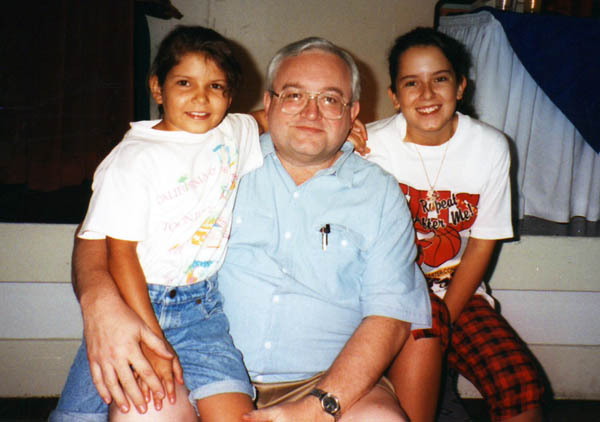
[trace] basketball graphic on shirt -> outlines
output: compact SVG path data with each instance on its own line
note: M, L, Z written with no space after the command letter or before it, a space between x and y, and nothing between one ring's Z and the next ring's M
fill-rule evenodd
M461 240L460 233L453 227L440 228L431 238L425 238L417 241L421 243L420 248L422 255L419 260L431 267L439 267L445 262L458 254L461 247Z

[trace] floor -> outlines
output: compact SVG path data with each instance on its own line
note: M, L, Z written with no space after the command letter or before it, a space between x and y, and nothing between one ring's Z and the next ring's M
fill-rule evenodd
M20 399L0 398L0 421L38 422L45 421L50 411L55 407L57 398L42 398ZM547 411L547 422L596 422L600 421L600 401L555 400L549 407ZM488 422L485 406L482 400L470 399L463 401L464 406L469 414L470 418L462 419L461 422ZM440 421L449 419L440 418Z

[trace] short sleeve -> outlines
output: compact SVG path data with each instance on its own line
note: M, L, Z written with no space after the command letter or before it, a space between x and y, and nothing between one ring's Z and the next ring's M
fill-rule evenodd
M501 133L493 131L493 142L488 150L487 156L491 159L487 165L490 170L488 178L481 192L477 219L471 230L471 236L483 239L503 239L513 237L512 229L510 173L510 154L507 141Z
M92 187L93 191L87 214L81 228L79 236L83 238L97 238L108 236L124 240L139 241L146 239L149 216L150 202L148 185L150 179L149 175L144 174L151 165L144 165L143 156L135 146L118 145L100 165L95 173Z
M363 276L361 295L361 304L364 316L373 315L385 316L413 323L413 328L426 328L431 326L431 309L427 287L422 273L415 260L417 253L415 243L415 236L409 211L401 191L393 178L389 175L386 179L388 186L383 197L380 217L381 221L377 235L365 254L366 269Z
M240 177L263 165L263 156L260 148L259 137L259 131L257 122L252 116L244 114L231 114L228 116L232 126L233 135L238 142L239 156L239 175Z

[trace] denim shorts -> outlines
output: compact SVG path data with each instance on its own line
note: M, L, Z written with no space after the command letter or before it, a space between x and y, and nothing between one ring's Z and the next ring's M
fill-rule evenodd
M185 385L190 391L189 399L194 406L199 399L222 393L244 393L254 399L254 390L250 382L240 353L234 346L229 331L229 323L222 309L222 297L217 288L216 276L206 281L187 286L171 287L159 285L148 285L148 290L158 321L167 339L176 351L183 368ZM57 406L50 416L49 421L106 421L108 416L108 407L99 396L92 381L85 345L84 341L76 356Z

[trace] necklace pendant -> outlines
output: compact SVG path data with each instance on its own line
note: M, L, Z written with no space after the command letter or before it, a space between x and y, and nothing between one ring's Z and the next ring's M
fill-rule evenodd
M432 188L430 188L427 194L427 211L428 209L427 217L430 219L436 219L438 218L437 207L436 200L437 202L438 196L438 195L436 191Z

